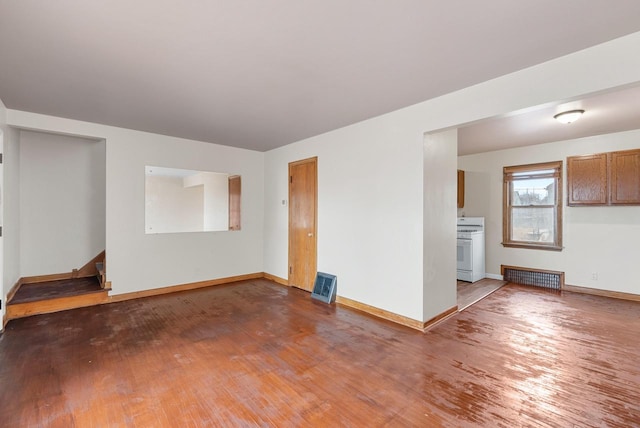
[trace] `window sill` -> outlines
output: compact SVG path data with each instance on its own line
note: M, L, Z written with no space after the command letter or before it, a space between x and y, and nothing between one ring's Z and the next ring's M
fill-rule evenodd
M504 242L501 244L505 247L516 248L533 249L551 251L562 251L563 247L554 245L548 245L533 243L511 242Z

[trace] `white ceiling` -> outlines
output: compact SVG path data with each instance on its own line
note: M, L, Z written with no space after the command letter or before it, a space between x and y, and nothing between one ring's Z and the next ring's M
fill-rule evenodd
M553 103L549 105L532 107L522 111L460 127L458 131L458 155L464 155L565 140L624 131L640 128L640 86L637 86L589 96L574 101ZM579 120L569 124L563 124L552 118L555 114L575 109L581 109L586 111Z
M220 0L216 1L138 0L83 1L71 0L0 0L0 99L10 108L258 150L267 150L416 103L640 30L640 0L397 0L328 0L311 2L296 0Z

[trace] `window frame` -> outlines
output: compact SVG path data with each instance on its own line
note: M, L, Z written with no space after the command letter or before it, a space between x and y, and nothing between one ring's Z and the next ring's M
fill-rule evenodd
M562 244L563 203L562 194L563 183L562 178L563 161L555 161L541 163L522 165L503 167L503 239L502 246L507 247L560 251L563 249ZM517 241L512 239L512 215L513 207L511 199L513 181L525 178L554 178L555 182L555 198L553 205L532 205L527 207L548 208L554 208L554 229L555 233L553 242L547 243L543 243L536 241ZM521 175L516 178L516 174L525 174L528 172L537 172L545 170L554 170L546 174L541 174Z

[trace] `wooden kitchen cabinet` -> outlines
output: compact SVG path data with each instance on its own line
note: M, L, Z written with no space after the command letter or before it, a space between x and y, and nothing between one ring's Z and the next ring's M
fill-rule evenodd
M464 170L457 170L457 208L464 208L465 184L465 174Z
M630 150L581 156L567 157L567 164L568 206L607 205L640 205L640 149Z
M608 202L607 153L569 157L567 159L568 206L590 205L606 205Z
M632 150L615 152L610 153L610 204L640 204L640 149L636 150Z

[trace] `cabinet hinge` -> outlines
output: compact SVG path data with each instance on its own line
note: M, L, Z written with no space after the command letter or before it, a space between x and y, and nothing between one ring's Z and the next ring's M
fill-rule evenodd
M293 183L293 178L294 177L290 176L290 183Z
M292 274L292 266L290 266L289 269L289 274Z

